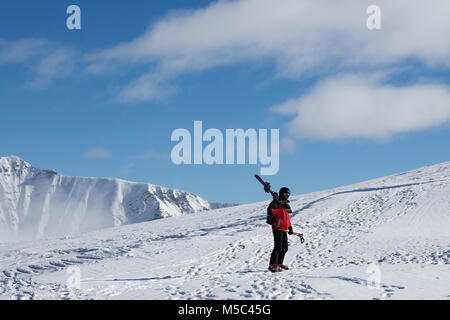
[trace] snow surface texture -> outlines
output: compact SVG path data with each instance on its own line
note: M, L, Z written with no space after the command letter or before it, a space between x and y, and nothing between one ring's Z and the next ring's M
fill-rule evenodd
M170 189L145 183L135 183L117 179L77 177L68 177L60 175L52 170L42 170L32 166L18 157L0 157L0 241L15 239L38 239L50 236L63 236L110 227L118 226L185 214L193 213L218 208L221 204L211 203L193 194L183 191Z
M304 233L306 242L302 245L297 237L291 235L289 250L284 261L293 269L273 274L266 269L273 244L271 229L265 222L266 208L269 201L226 208L90 232L79 236L0 245L0 298L11 299L450 299L450 166L449 162L401 174L337 189L292 197L292 221L295 231Z

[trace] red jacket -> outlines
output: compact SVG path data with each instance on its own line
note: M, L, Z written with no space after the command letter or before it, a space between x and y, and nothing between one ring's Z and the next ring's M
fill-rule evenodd
M281 205L280 205L271 210L274 217L274 222L272 225L273 228L279 230L284 231L288 231L291 226L292 226L290 220L290 216L286 209Z

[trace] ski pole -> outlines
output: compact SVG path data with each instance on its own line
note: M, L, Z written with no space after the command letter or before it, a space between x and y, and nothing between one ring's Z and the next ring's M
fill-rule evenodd
M302 233L294 233L292 234L299 237L302 244L306 241L305 240Z

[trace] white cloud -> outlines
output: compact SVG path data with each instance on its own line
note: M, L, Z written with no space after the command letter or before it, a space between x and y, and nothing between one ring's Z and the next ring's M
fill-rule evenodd
M93 148L85 152L83 155L84 158L95 159L105 159L110 157L111 155L110 151L105 148L101 147L96 147L98 148Z
M183 73L193 72L240 63L274 63L276 76L299 78L306 73L326 75L339 71L351 71L361 69L386 70L407 61L418 61L429 67L449 68L450 64L450 43L447 38L450 30L450 0L435 0L432 5L424 0L379 0L375 3L381 8L382 29L378 31L369 31L366 26L366 9L373 1L335 0L305 1L297 0L218 0L196 10L173 11L153 24L141 35L105 50L99 50L83 55L81 60L86 63L84 71L94 74L107 74L117 71L124 73L134 67L142 69L141 74L118 90L115 100L123 103L155 100L172 94L175 90L171 84L173 79ZM0 40L0 63L28 63L36 76L28 85L38 88L50 85L55 79L68 76L73 69L75 57L69 48L38 39L26 39L14 41Z
M30 70L33 78L26 83L27 87L33 89L43 89L48 87L55 79L64 78L71 74L76 59L72 48L64 46L42 39L27 38L18 40L8 41L0 39L0 65L13 64L21 64Z
M326 140L354 138L379 139L387 139L398 133L421 130L442 125L450 121L450 88L436 84L424 85L424 84L401 87L380 84L378 79L365 76L340 76L329 79L318 85L308 94L297 99L292 99L272 108L273 111L285 116L294 115L293 119L288 123L289 137L296 138L308 138Z
M71 74L74 66L74 55L71 50L69 50L66 48L57 48L57 49L45 56L40 59L37 64L35 68L36 77L29 83L29 87L33 89L40 89L48 87L53 81L59 78L63 78Z
M31 58L41 54L46 43L44 40L38 39L24 39L13 41L8 41L0 39L0 64L9 64L22 63L29 60Z
M145 74L139 78L128 85L126 87L122 88L118 96L118 101L123 103L130 102L134 102L156 100L166 97L172 94L176 89L164 83L165 79L159 75L153 74Z
M157 65L154 72L167 78L178 74L249 61L273 61L277 66L278 76L299 77L306 72L327 72L335 69L364 67L383 68L410 59L416 59L430 66L449 66L450 56L450 43L447 38L450 30L450 0L436 0L433 5L421 0L379 0L376 4L381 8L382 31L369 31L366 26L367 8L371 1L335 0L310 1L288 0L279 1L269 0L215 1L203 9L172 13L150 26L144 34L127 43L123 43L107 50L94 53L89 56L90 70L100 72L114 68L121 64L142 64ZM137 99L153 99L153 95L136 94ZM149 82L147 78L136 82Z

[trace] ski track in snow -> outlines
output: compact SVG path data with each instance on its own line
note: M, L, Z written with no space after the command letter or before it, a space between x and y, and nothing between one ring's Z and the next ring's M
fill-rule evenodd
M295 230L305 233L306 242L302 245L297 238L291 236L286 261L293 269L275 275L266 270L273 243L270 227L265 222L265 211L269 201L120 227L59 239L48 239L32 242L0 244L0 297L7 299L113 299L117 298L136 299L339 299L354 291L354 298L381 299L401 297L414 282L399 280L404 268L418 272L424 267L434 266L449 271L450 245L450 199L449 195L450 162L394 176L379 179L339 189L292 197L291 204L294 211L291 218ZM382 274L379 290L370 291L366 267L376 262L382 270L401 270ZM81 289L72 289L66 285L69 266L79 266L81 271ZM447 292L441 299L449 298L450 283L439 273L443 279L441 285ZM343 272L358 267L362 272Z

